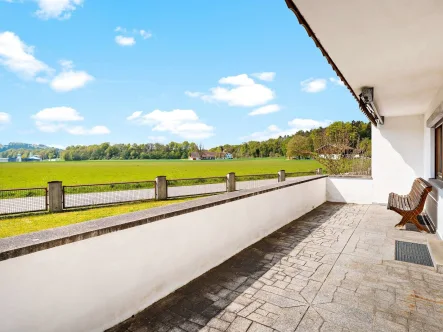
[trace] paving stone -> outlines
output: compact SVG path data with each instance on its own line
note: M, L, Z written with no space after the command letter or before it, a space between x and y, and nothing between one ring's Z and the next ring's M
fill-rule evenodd
M259 323L266 326L273 326L271 325L275 322L274 321L272 318L268 317L258 314L256 312L252 312L247 318L251 320Z
M386 332L407 332L408 329L403 325L394 322L390 320L385 319L379 315L378 314L375 318L374 325L374 329L375 331Z
M252 323L251 321L245 318L241 317L237 317L231 324L228 329L227 331L230 332L246 332Z
M250 305L246 307L237 314L241 316L243 317L246 317L256 310L257 309L262 305L260 302L256 301L250 304Z
M221 319L230 323L234 321L237 316L237 315L231 312L227 312L222 315Z
M321 326L322 326L324 321L322 317L311 307L307 310L307 311L303 317L296 330L298 332L304 332L319 331Z
M443 324L443 276L435 273L432 268L395 261L393 256L396 239L424 243L429 235L411 231L397 231L393 227L400 217L383 207L326 203L241 252L202 276L124 322L110 329L109 332L194 332L246 332L343 331L420 331L427 332L440 331Z
M207 324L207 326L212 327L218 329L222 331L224 331L228 328L230 324L229 323L217 318L212 318Z
M292 299L272 293L267 292L265 291L261 290L255 294L255 297L261 299L265 301L283 308L284 307L292 307L304 304L305 303L304 299L303 302Z
M272 328L270 328L255 322L254 321L248 330L248 332L271 332L273 331Z

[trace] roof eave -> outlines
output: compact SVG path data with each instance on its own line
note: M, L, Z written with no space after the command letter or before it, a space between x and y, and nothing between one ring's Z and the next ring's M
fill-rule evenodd
M315 44L320 50L336 74L342 81L357 102L361 111L363 112L372 124L377 125L376 119L369 111L364 103L360 99L351 87L350 85L327 52L307 22L292 0L285 0L287 6L296 16L300 25L304 27L309 37L313 40Z

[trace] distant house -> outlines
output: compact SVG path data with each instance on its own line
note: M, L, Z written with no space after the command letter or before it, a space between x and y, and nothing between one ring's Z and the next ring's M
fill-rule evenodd
M203 151L201 155L201 160L215 160L216 158L216 153L214 152L207 151Z
M189 160L200 160L200 154L197 152L192 152L189 157Z
M42 158L39 156L35 155L31 155L27 158L22 158L21 160L24 162L38 162L42 161Z
M316 150L320 158L325 158L339 160L337 159L346 158L352 155L355 159L359 157L358 153L361 151L345 145L327 144L323 146L322 146Z
M224 158L225 159L233 159L233 155L230 153L225 153Z
M18 154L17 157L1 158L0 157L0 162L20 162L22 161L21 154Z
M201 154L198 152L192 152L189 157L189 160L215 160L216 158L216 154L217 153L204 150Z

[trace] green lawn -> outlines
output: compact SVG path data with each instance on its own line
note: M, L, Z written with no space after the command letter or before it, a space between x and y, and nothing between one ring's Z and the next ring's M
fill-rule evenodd
M283 169L287 172L311 171L322 166L314 160L287 160L283 158L260 158L250 159L205 161L171 160L103 161L55 162L23 163L0 163L0 189L33 187L46 186L48 181L63 181L64 185L119 182L130 181L153 180L159 175L164 175L171 179L216 176L224 176L231 171L239 175L275 173Z
M15 217L6 219L2 218L0 220L0 238L3 238L53 228L111 216L148 209L161 206L183 202L189 200L190 198L185 199L179 199L163 201L153 201L113 206L89 209L85 210L69 211L61 213L53 213L39 214Z

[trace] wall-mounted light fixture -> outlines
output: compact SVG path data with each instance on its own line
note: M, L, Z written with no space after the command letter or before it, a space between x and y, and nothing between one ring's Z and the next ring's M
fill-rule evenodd
M384 123L384 117L380 115L376 106L375 107L374 98L374 88L372 87L363 87L359 96L361 101L369 112L375 117L377 124L383 125Z

